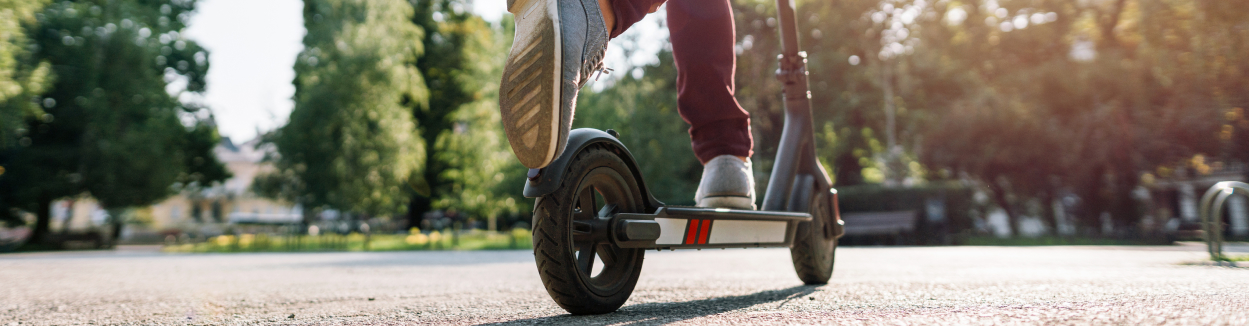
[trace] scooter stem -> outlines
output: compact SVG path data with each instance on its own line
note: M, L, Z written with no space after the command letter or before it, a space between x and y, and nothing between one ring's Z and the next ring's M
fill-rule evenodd
M811 191L826 191L831 185L831 181L815 156L813 140L813 126L806 63L806 53L799 51L797 28L792 0L778 0L777 4L782 50L782 54L778 56L779 68L776 73L777 79L782 82L785 108L785 119L781 139L765 196L762 209L772 211L805 211L809 199L794 196L809 196ZM795 180L800 175L810 175L815 189L795 189ZM799 182L803 187L806 182Z
M781 29L780 31L781 35L782 55L789 56L797 55L799 48L797 36L797 29L794 9L793 6L793 0L777 0L778 15Z

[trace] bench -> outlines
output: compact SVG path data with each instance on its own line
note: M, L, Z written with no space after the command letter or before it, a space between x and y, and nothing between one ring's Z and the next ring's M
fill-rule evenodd
M844 213L840 216L845 223L845 235L849 236L856 235L891 235L914 231L918 216L915 210L908 210L906 211L874 212L862 212Z

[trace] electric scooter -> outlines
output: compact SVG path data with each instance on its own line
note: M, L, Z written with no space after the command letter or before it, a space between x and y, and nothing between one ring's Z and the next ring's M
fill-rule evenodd
M638 164L613 130L579 129L570 131L566 150L547 167L529 170L524 196L536 199L533 220L533 241L536 263L545 288L558 305L573 314L595 314L615 311L628 299L638 280L645 250L772 247L789 247L797 276L806 284L826 284L831 276L837 239L844 234L844 225L839 216L837 193L831 186L830 178L815 156L812 118L806 66L806 54L798 49L795 15L791 0L777 0L783 54L778 56L780 63L776 76L784 84L785 116L783 133L761 210L669 206L654 198L646 186Z

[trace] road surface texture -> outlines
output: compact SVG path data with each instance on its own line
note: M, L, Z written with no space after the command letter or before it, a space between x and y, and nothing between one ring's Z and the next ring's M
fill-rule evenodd
M230 324L392 325L421 324L596 324L600 325L675 324L1175 324L1180 325L1249 324L1249 268L1184 265L1205 259L1204 248L1191 245L1160 247L975 247L841 248L837 251L835 274L831 284L816 287L802 286L794 274L787 249L772 249L648 252L641 280L629 302L616 313L592 316L570 316L554 304L542 287L530 251L337 253L177 254L137 251L46 253L0 255L0 325L139 324L143 325Z

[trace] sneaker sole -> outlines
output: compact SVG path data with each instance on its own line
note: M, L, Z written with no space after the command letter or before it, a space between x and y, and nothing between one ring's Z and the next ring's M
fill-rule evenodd
M561 43L557 0L508 0L508 11L515 15L516 32L513 44L507 60L500 86L500 111L506 135L515 155L523 165L529 168L542 168L554 160L559 149L561 132L560 96L561 72Z
M701 199L696 205L698 207L725 208L757 210L755 203L748 197L738 196L709 196Z

